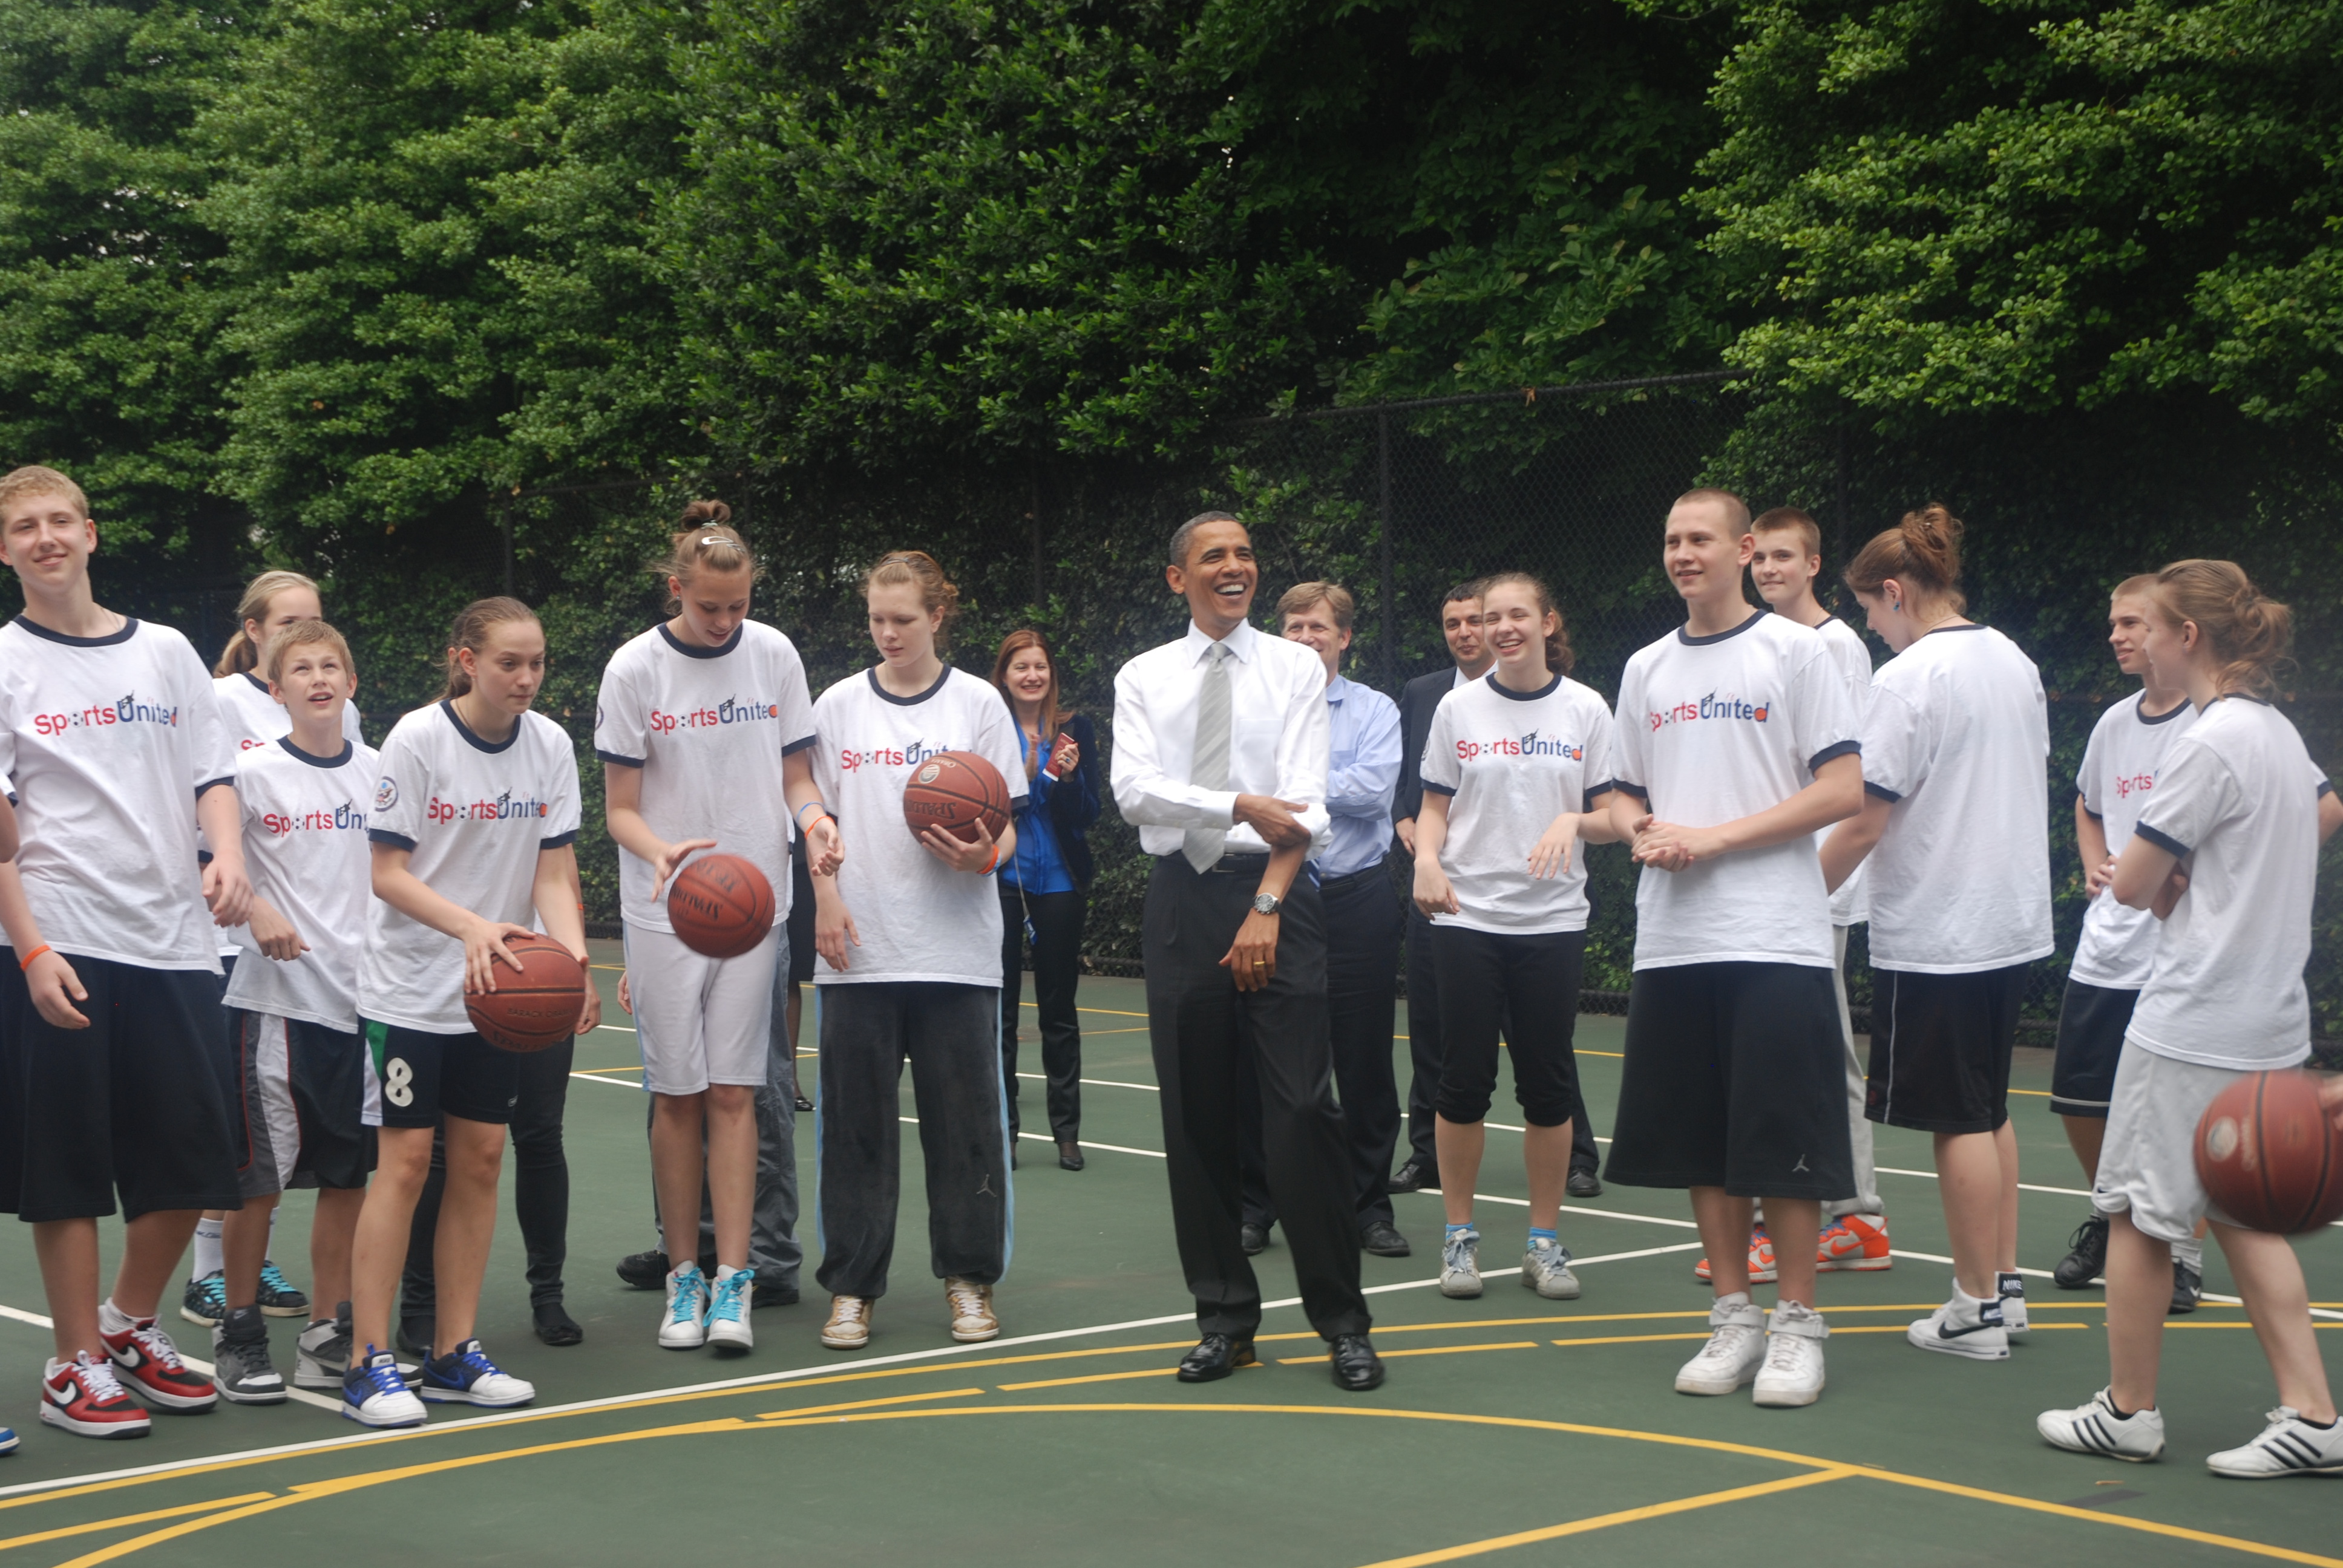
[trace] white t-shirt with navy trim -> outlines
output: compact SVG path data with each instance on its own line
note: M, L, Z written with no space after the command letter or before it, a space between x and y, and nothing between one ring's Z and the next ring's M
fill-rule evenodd
M1874 968L1930 974L1976 973L2030 961L2053 952L2048 840L2046 701L2035 665L2009 638L1989 627L1966 624L1930 630L1876 672L1862 749L1866 792L1893 803L1885 830L1871 855L1869 952Z
M2140 691L2107 708L2096 723L2076 779L2084 809L2100 821L2109 854L2119 858L2152 791L2172 742L2194 726L2197 710L2185 699L2160 715L2147 716ZM2148 910L2129 909L2117 900L2110 890L2104 890L2087 904L2070 979L2100 988L2136 990L2147 982L2162 926Z
M595 734L596 753L607 764L641 770L640 809L650 829L668 842L712 837L718 852L740 856L755 864L773 887L777 921L787 916L791 898L789 809L784 796L783 757L815 744L812 708L801 661L790 638L771 626L744 620L723 647L710 648L683 643L664 622L628 641L608 660L598 699ZM642 930L671 931L664 903L651 900L654 875L650 864L619 845L623 920Z
M1815 628L1848 687L1858 729L1867 716L1873 671L1871 654L1861 635L1844 620L1833 616ZM1847 927L1869 920L1867 859L1831 895L1831 918L1834 927ZM1836 824L1817 831L1817 850Z
M371 803L381 775L377 753L347 740L337 757L320 758L303 751L288 738L242 753L236 771L246 862L254 890L289 920L309 950L290 960L273 960L254 947L239 960L226 992L226 1005L355 1032L357 1026L357 973L372 899L367 831Z
M840 826L844 852L837 889L856 926L860 946L850 946L843 973L818 959L816 984L923 981L998 987L1001 981L1001 912L994 879L950 869L922 847L905 822L901 800L916 768L941 751L976 752L1000 770L1016 802L1027 795L1020 738L1006 701L987 681L947 665L934 684L918 697L900 698L882 690L874 669L862 671L828 689L814 704L814 776Z
M1861 752L1860 728L1850 694L1820 635L1782 616L1756 611L1726 632L1696 638L1682 628L1634 653L1624 671L1617 708L1619 747L1615 787L1643 799L1660 820L1694 828L1713 827L1772 809L1809 786L1815 770L1835 758ZM1644 866L1638 879L1635 970L1729 961L1770 961L1830 969L1835 961L1828 899L1814 838L1803 837L1768 848L1734 852L1674 872Z
M1449 797L1446 834L1439 857L1461 910L1432 916L1433 923L1502 934L1541 934L1584 930L1589 917L1584 842L1573 845L1569 868L1548 879L1534 879L1529 869L1529 854L1558 815L1592 809L1592 799L1610 789L1617 730L1608 706L1594 689L1557 673L1542 691L1522 694L1496 683L1493 672L1443 696L1429 728L1420 774L1425 790Z
M2164 925L2126 1038L2151 1053L2200 1065L2234 1070L2268 1070L2298 1064L2308 1055L2310 1014L2304 971L2311 952L2311 919L2318 854L2318 799L2328 788L2293 725L2270 704L2236 696L2213 701L2169 747L2133 831L2180 858L2189 883Z
M61 953L150 969L218 971L218 933L200 893L195 801L209 787L233 784L236 755L206 669L184 636L170 628L128 618L117 632L94 638L67 638L19 617L0 627L0 768L15 791L22 846L17 859L27 901L44 941Z
M369 814L368 839L410 849L409 869L437 893L486 919L542 930L533 902L538 853L574 842L580 824L578 768L570 737L538 712L524 712L505 742L487 743L463 724L449 701L403 715L386 739ZM465 1006L463 944L376 899L370 905L367 942L359 972L358 1010L365 1019L434 1033L472 1033Z

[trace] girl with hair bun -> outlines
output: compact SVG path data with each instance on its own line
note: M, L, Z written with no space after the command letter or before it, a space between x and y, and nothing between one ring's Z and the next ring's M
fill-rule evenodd
M878 665L829 688L814 704L814 775L843 835L843 863L816 868L820 1195L825 1256L817 1280L833 1297L820 1341L831 1349L857 1350L870 1342L873 1304L886 1292L900 1191L900 1081L910 1062L925 1163L932 1272L944 1282L951 1337L963 1343L991 1340L1001 1332L990 1296L1008 1262L1011 1231L1011 1156L999 1045L1003 912L990 875L1017 853L1013 820L995 841L979 824L970 843L930 827L915 839L906 827L901 797L916 769L942 751L974 751L999 770L1019 810L1030 794L1014 719L990 682L943 663L939 646L957 607L957 590L930 556L914 549L884 556L862 581Z
M749 1350L757 1271L749 1254L760 1151L756 1101L771 1078L771 1011L791 895L791 818L799 817L817 868L835 867L838 831L821 806L809 759L815 740L810 698L798 650L781 631L749 617L757 563L721 501L694 502L658 569L669 618L627 642L608 661L598 701L595 746L604 766L608 829L618 846L628 993L652 1106L651 1152L661 1236L671 1262L657 1342L665 1348ZM764 874L776 897L776 930L749 952L720 960L691 950L675 933L662 896L689 858L711 849L747 859ZM697 1259L703 1181L714 1213L715 1278L706 1278ZM795 1296L794 1257L765 1261L774 1294ZM781 1116L775 1156L794 1175L790 1118ZM794 1215L793 1180L782 1205Z
M1907 1332L1919 1348L1980 1360L2006 1359L2010 1333L2026 1332L2023 1282L2016 1269L2018 1156L2006 1107L2011 1053L2028 964L2052 951L2046 774L2049 748L2045 695L2035 665L2002 633L1967 619L1959 588L1961 520L1933 503L1872 538L1844 573L1875 632L1896 655L1875 673L1863 736L1864 810L1835 829L1822 850L1825 881L1834 891L1870 856L1871 960L1880 976L1865 1109L1870 1121L1931 1132L1956 1271L1950 1300Z
M2173 1291L2172 1251L2209 1219L2278 1385L2278 1403L2258 1438L2206 1459L2215 1475L2247 1479L2343 1472L2343 1436L2308 1309L2306 1281L2288 1238L2241 1229L2211 1206L2194 1163L2195 1129L2209 1102L2246 1073L2293 1067L2309 1055L2310 1010L2303 974L2309 954L2318 850L2343 816L2294 727L2271 703L2290 637L2290 616L2228 561L2189 559L2168 566L2155 579L2143 643L2154 685L2185 690L2198 716L2171 744L2108 887L2122 905L2152 912L2164 925L2123 1042L2094 1185L2094 1207L2109 1220L2106 1277L2111 1382L2083 1407L2042 1412L2036 1429L2048 1443L2075 1452L2147 1462L2164 1449L2164 1419L2157 1402L2162 1330Z

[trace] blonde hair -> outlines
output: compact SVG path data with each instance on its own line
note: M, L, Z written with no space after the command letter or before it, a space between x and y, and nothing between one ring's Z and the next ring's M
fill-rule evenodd
M1566 675L1574 668L1574 654L1569 644L1565 624L1550 591L1541 579L1525 572L1513 571L1496 574L1483 579L1480 584L1484 603L1489 591L1502 586L1520 586L1529 590L1542 616L1551 614L1555 618L1554 630L1545 636L1544 664L1549 672Z
M935 639L940 651L944 645L951 624L958 613L959 590L945 576L939 563L922 550L907 550L887 553L864 576L860 586L865 596L875 588L911 584L919 588L923 606L930 613L942 612Z
M472 677L464 670L458 655L466 649L477 654L484 648L493 628L499 625L525 621L534 624L538 620L534 612L515 598L498 596L474 601L458 614L451 626L446 657L446 681L438 700L446 701L468 693L473 685Z
M1877 595L1887 579L1894 578L1921 599L1933 601L1957 616L1966 610L1966 599L1958 587L1961 565L1960 544L1966 526L1940 503L1931 503L1917 510L1906 513L1896 527L1878 533L1865 546L1843 574L1843 580L1857 594Z
M1746 503L1735 494L1720 488L1704 487L1689 490L1677 498L1670 508L1695 503L1716 505L1725 512L1728 530L1736 537L1751 532L1751 516Z
M743 537L730 526L730 508L720 500L707 499L691 502L680 515L681 530L671 536L669 553L652 568L663 578L688 585L697 570L704 570L721 575L748 568L752 583L763 575ZM680 613L680 599L670 594L665 610L669 616Z
M86 495L67 475L55 468L35 465L19 467L0 478L0 508L22 497L35 495L59 495L70 501L80 517L85 519L90 516Z
M1277 601L1275 614L1281 625L1287 616L1304 611L1322 601L1327 604L1339 628L1347 631L1353 628L1355 608L1354 596L1339 583L1320 580L1302 583L1288 589Z
M272 570L260 574L247 585L236 610L237 626L216 661L212 673L218 678L250 672L259 668L263 650L248 635L246 628L250 622L260 621L265 628L271 604L277 595L290 589L305 588L323 598L317 584L306 575L289 570Z
M2132 576L2115 586L2109 592L2110 600L2127 598L2154 598L2160 578L2157 573L2143 573Z
M347 671L355 677L355 661L347 641L338 630L321 619L307 619L293 622L268 640L261 667L272 685L277 683L285 663L296 648L322 644L339 655Z
M2216 686L2222 694L2240 693L2268 699L2278 694L2276 666L2287 661L2291 641L2291 612L2287 605L2265 598L2238 566L2230 561L2193 558L2170 564L2157 575L2152 602L2170 628L2194 622L2217 664Z

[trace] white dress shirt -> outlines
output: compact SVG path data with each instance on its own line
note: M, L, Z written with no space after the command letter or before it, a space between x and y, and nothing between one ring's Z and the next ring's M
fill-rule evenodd
M1391 811L1400 771L1402 753L1401 719L1398 707L1385 695L1337 675L1327 683L1323 695L1330 717L1331 746L1327 802L1332 819L1329 845L1312 864L1322 879L1348 876L1378 865L1388 852L1393 832Z
M1311 856L1325 852L1331 819L1325 804L1330 757L1330 732L1324 666L1316 651L1242 624L1224 639L1230 653L1231 739L1226 789L1204 789L1189 783L1205 656L1212 641L1192 622L1185 638L1150 650L1127 662L1117 674L1111 779L1114 800L1125 819L1139 827L1141 848L1151 856L1176 854L1190 829L1228 829L1227 853L1264 854L1270 848L1250 824L1232 825L1237 795L1253 794L1304 803L1297 819L1312 832Z

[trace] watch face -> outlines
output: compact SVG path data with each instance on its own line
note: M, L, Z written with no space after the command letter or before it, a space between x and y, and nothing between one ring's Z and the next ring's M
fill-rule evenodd
M1261 892L1254 899L1253 907L1256 911L1264 914L1272 914L1278 912L1282 901L1274 896Z

